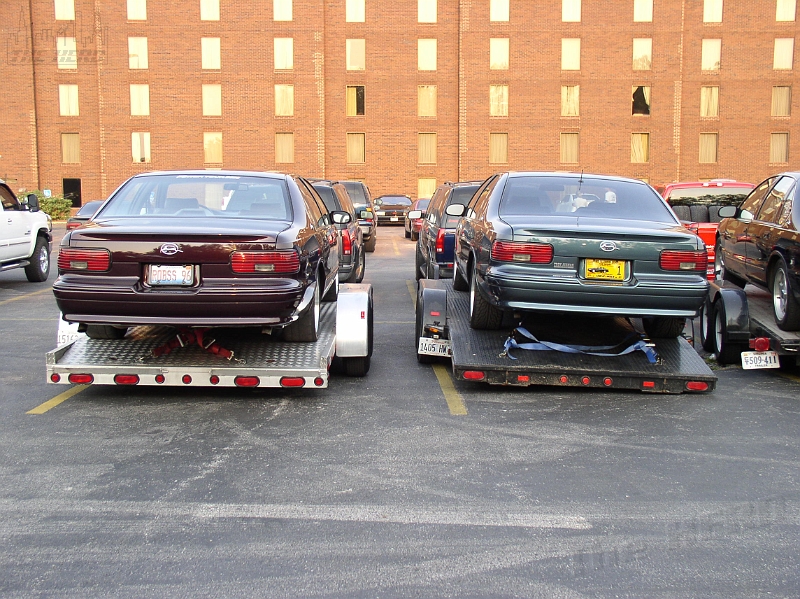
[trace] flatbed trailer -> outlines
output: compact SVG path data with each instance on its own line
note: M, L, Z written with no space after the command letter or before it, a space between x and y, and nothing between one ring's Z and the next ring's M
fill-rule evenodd
M700 337L703 349L714 354L720 364L730 364L741 363L744 369L795 367L800 350L800 332L781 330L776 323L772 307L773 299L771 293L749 284L743 289L729 282L716 280L710 282L709 295L700 316Z
M48 382L56 384L80 384L203 387L300 387L327 388L331 365L340 365L342 371L351 376L365 376L369 369L373 343L373 310L372 287L366 284L341 284L336 302L321 303L318 338L316 342L288 342L273 338L260 329L234 328L209 330L201 339L202 343L185 343L186 337L171 327L132 327L122 340L90 339L84 335L47 353L46 360ZM217 347L218 354L209 350Z
M523 321L524 328L538 340L563 350L532 351L515 348L506 350L507 342L518 322L504 322L504 330L473 330L469 324L469 293L454 291L452 280L420 279L418 288L416 320L417 355L420 362L429 362L439 356L450 359L454 376L458 380L480 381L496 385L524 386L537 385L621 389L633 389L653 393L707 392L714 390L717 378L691 345L684 338L646 340L630 320L619 318L600 318L589 315L529 315ZM632 342L645 351L638 350L622 355L607 355L632 346ZM563 347L575 348L579 346L586 351L568 353ZM530 340L520 337L521 344Z

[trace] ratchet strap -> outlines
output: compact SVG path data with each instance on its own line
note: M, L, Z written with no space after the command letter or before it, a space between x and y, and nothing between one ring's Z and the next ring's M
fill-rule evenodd
M512 360L518 359L509 353L511 349L535 350L540 351L557 351L565 353L610 357L626 355L635 351L642 351L651 364L656 364L659 358L653 346L649 344L637 333L633 333L616 345L604 346L592 346L563 344L539 340L523 327L516 327L511 333L504 345L504 350L500 357L508 356ZM514 337L515 332L532 341L519 343Z
M177 335L162 345L152 350L152 357L156 357L169 354L175 349L181 348L195 343L208 352L229 360L233 359L233 352L217 344L214 339L204 339L204 334L209 329L185 329L180 331Z

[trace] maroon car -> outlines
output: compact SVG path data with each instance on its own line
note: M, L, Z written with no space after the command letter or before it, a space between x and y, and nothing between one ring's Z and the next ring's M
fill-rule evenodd
M122 338L130 325L168 325L182 327L254 326L282 328L286 340L314 341L317 337L321 299L334 299L338 292L337 224L351 219L347 212L328 212L317 192L301 177L281 174L231 171L182 171L139 174L127 180L85 226L68 232L62 240L58 259L59 276L52 288L65 321L74 322L92 338Z

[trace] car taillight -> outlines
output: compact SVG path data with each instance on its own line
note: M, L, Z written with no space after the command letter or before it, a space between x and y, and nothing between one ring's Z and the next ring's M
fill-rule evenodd
M500 261L527 263L544 264L551 262L554 250L552 245L548 244L530 243L495 241L492 246L491 256L493 260Z
M103 249L85 249L61 248L59 252L58 261L58 268L65 271L73 270L94 271L92 272L107 271L110 267L111 260L110 251Z
M436 241L435 246L435 253L444 253L445 249L444 245L445 237L445 229L440 228L437 233Z
M295 250L288 251L237 251L232 253L231 258L231 266L234 273L282 273L286 274L296 273L300 270L299 256Z
M708 256L706 250L698 251L683 251L665 250L660 254L659 265L663 270L674 271L699 271L705 273L708 263Z
M69 220L66 224L66 229L67 231L75 229L79 227L83 223L77 222L69 222Z
M343 255L351 255L352 251L352 240L348 230L342 230L342 251Z

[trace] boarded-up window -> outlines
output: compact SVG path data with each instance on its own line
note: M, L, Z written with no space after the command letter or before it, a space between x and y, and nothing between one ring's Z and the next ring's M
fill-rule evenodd
M150 114L149 105L149 84L130 84L130 93L131 115L134 116L147 116Z
M562 38L561 69L564 70L580 70L580 56L581 40L578 38Z
M437 39L418 39L418 70L423 71L435 71L437 68Z
M365 114L365 86L347 86L346 91L346 116L361 116Z
M292 21L292 0L273 0L273 7L274 21Z
M149 67L148 54L148 37L129 37L128 40L129 64L129 69L146 69Z
M437 117L437 86L433 85L422 85L418 87L418 117Z
M508 164L508 133L490 133L489 138L489 164Z
M61 136L62 163L80 163L80 135L77 133L62 133Z
M74 0L55 0L55 20L75 20Z
M203 116L222 116L222 110L221 84L202 84L202 94Z
M723 4L723 0L704 0L704 6L703 21L706 23L722 23Z
M418 133L418 163L423 164L436 164L437 160L437 133Z
M720 69L721 57L721 39L702 39L701 62L701 69L707 71L715 71Z
M204 132L204 163L209 164L221 164L223 161L222 146L222 132Z
M365 43L365 39L346 39L346 66L347 70L365 70L365 55L366 57Z
M274 85L275 95L275 116L294 116L294 85L279 84Z
M631 133L631 163L645 163L649 162L649 133Z
M346 22L365 22L365 0L346 0Z
M501 117L508 117L509 90L507 85L490 85L489 94L490 116Z
M718 133L701 133L699 139L699 163L717 163Z
M418 23L437 23L437 0L418 0Z
M650 115L651 95L651 88L648 86L632 86L632 115Z
M57 63L58 69L77 69L77 56L76 37L57 37Z
M581 0L562 0L562 22L581 22Z
M418 178L418 187L417 198L431 198L436 190L436 178Z
M776 21L782 21L791 22L795 20L796 10L796 0L777 0L776 7Z
M579 163L579 133L572 132L568 133L560 133L560 163Z
M347 143L347 163L365 163L365 133L347 133L346 141Z
M200 0L200 19L203 21L220 21L220 4L219 0Z
M634 0L634 9L633 22L652 22L653 18L653 0Z
M652 63L652 38L633 38L633 59L632 66L633 70L650 70Z
M561 116L574 117L579 116L579 97L580 87L577 85L565 85L561 87Z
M770 163L788 163L788 149L789 133L772 133L770 140Z
M719 86L701 86L700 105L700 117L719 117Z
M133 132L131 135L132 158L134 162L145 163L151 162L150 137L150 132Z
M275 140L275 163L294 163L294 133L276 133Z
M128 20L147 20L146 0L127 0L127 16Z
M490 38L490 70L509 70L509 38Z
M773 88L771 108L771 116L782 117L788 117L791 113L791 86L774 86Z
M60 116L79 116L78 85L76 84L59 84L59 112Z
M291 70L294 68L293 61L293 38L274 38L274 70Z
M773 68L776 70L791 70L793 66L794 38L777 38L774 43L774 61Z
M221 67L221 43L220 38L216 37L211 38L201 38L202 69L207 70L219 70Z

